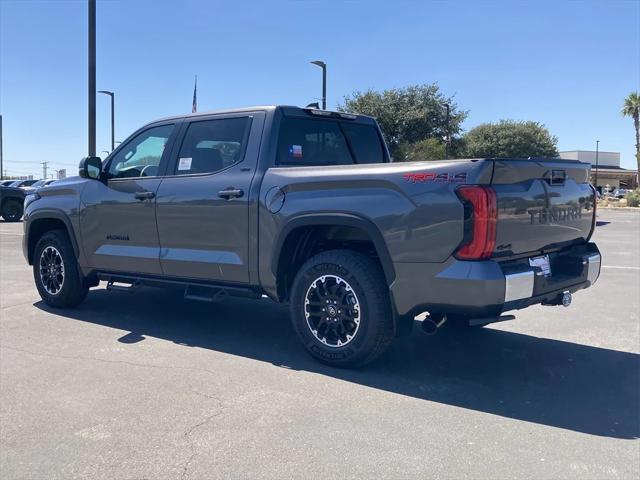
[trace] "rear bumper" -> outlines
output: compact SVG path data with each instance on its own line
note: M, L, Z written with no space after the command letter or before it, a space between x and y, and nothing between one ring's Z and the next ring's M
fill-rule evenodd
M549 254L552 275L546 277L538 267L529 266L528 258L505 262L491 261L462 261L452 258L443 263L395 263L396 279L390 288L397 314L401 316L415 315L423 311L440 312L471 316L483 316L498 315L503 312L523 308L535 304L557 304L562 293L566 291L573 292L589 287L596 281L600 273L601 255L595 243L587 243Z

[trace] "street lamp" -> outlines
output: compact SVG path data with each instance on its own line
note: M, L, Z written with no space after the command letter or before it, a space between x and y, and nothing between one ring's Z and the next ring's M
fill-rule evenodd
M596 143L596 160L595 179L595 188L597 192L598 190L598 167L599 147L599 140L597 140Z
M446 120L445 118L446 126L445 149L445 160L447 160L449 155L450 139L450 126L449 128L450 120L450 105L448 104L444 104L446 111Z
M115 134L114 111L114 92L110 91L100 91L97 93L101 93L110 96L111 104L111 149L113 152L115 145Z
M327 82L326 76L327 66L325 62L320 60L316 60L311 62L310 63L320 67L321 68L322 68L323 75L322 84L322 109L326 111L326 80Z

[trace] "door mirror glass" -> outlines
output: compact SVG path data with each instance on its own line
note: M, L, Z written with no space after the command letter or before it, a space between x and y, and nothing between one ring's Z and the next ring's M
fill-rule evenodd
M83 178L94 179L98 180L101 178L102 168L102 160L98 157L86 157L81 160L79 167L79 175Z

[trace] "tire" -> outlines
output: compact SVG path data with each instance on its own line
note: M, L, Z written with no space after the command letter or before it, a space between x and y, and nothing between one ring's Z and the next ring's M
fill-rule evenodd
M18 200L12 199L8 199L3 203L2 208L1 214L3 218L6 222L18 222L22 218L23 214L23 204Z
M293 283L290 306L293 327L307 350L318 361L334 367L349 367L362 366L373 361L387 349L394 337L389 293L382 270L378 264L364 254L347 250L330 250L314 256L300 268Z
M36 287L42 299L47 305L57 308L64 308L73 307L81 303L87 297L88 289L80 273L74 251L67 234L61 230L53 230L44 234L36 244L33 263L33 271Z

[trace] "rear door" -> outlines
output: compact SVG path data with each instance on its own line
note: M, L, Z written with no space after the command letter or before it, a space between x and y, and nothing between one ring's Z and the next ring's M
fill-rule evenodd
M169 152L177 130L177 123L168 123L153 126L138 133L117 149L105 166L106 181L89 181L81 194L82 207L80 218L80 227L83 246L87 253L90 266L100 270L156 274L161 274L159 255L160 251L155 211L156 194L161 181L161 174L169 158Z
M160 248L160 261L163 273L168 276L236 283L249 283L249 190L255 174L265 112L248 113L226 114L197 118L187 124L183 136L169 164L167 174L157 192L156 210Z
M496 255L514 255L552 249L587 240L592 232L594 217L594 192L589 183L590 166L584 163L567 161L495 160L492 185L496 193L498 210L498 219L496 233Z

